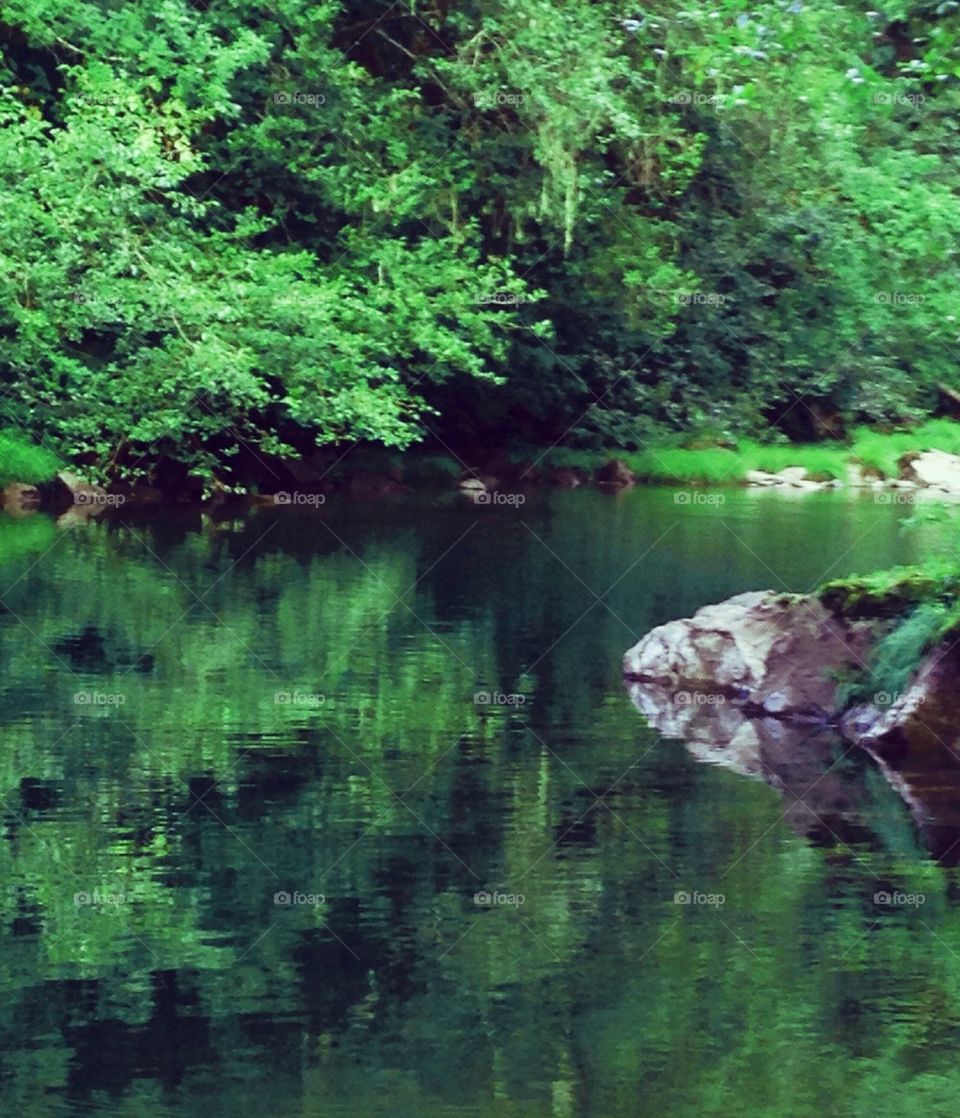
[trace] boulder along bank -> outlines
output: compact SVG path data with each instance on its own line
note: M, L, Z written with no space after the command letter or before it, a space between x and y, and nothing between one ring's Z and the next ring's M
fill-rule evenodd
M698 610L692 617L660 624L624 654L623 671L630 698L651 727L666 737L682 739L697 758L764 780L786 794L788 820L799 830L853 836L857 799L836 761L853 748L865 750L908 804L934 855L960 862L960 627L945 598L945 586L919 570L887 578L854 579L829 583L814 595L792 595L769 590L745 593ZM898 628L936 598L945 619L932 631L915 664L900 664L907 682L897 691L881 690L875 672L879 650L896 639Z

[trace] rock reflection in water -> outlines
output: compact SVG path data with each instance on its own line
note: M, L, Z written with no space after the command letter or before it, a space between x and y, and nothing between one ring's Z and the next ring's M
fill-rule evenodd
M690 692L676 692L651 684L635 682L628 685L629 697L653 728L666 737L681 739L696 759L725 767L742 775L761 778L784 795L784 818L796 832L816 842L863 842L871 839L862 781L841 760L853 747L834 730L817 724L788 723L771 717L750 717L732 703L719 696Z

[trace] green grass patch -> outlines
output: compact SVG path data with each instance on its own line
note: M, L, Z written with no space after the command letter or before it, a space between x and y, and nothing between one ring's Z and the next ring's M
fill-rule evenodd
M747 470L758 470L770 473L776 473L788 467L802 466L812 478L825 480L842 479L845 474L850 451L845 445L836 441L814 444L791 444L746 442L739 443L738 452L743 466L744 476Z
M671 447L663 447L619 456L639 477L648 481L668 483L713 484L733 484L742 480L745 472L741 467L736 452L727 448L715 447L691 449Z
M866 427L855 429L849 443L832 440L811 444L741 440L735 446L705 445L696 435L671 437L640 451L611 448L600 450L553 447L546 451L526 447L511 454L513 461L533 460L542 468L572 467L593 473L613 458L624 461L644 482L704 485L743 484L749 471L777 473L788 467L803 467L812 480L843 480L851 463L886 477L897 477L901 458L907 453L935 449L960 456L960 423L946 419L934 419L911 429L883 433Z
M38 484L52 479L63 466L59 458L49 450L32 443L21 435L7 431L0 431L0 487L14 481L34 484Z
M842 708L863 702L876 703L878 695L895 696L906 689L926 654L942 641L955 639L960 632L960 570L948 559L935 559L923 565L895 568L826 583L817 591L821 602L838 617L849 619L893 620L893 626L876 643L870 655L868 668L841 681L837 698Z
M895 568L874 572L867 575L829 581L819 588L818 596L823 605L838 617L850 619L885 618L899 617L920 604L936 602L949 606L960 599L960 572L949 560L941 559L923 565Z
M805 445L799 444L763 443L743 440L733 449L725 447L688 448L678 447L652 448L643 452L608 455L622 458L642 478L649 481L700 484L742 484L751 470L775 473L789 467L803 467L809 476L818 480L829 480L843 477L848 449L838 443Z
M879 640L870 655L868 669L860 677L843 685L839 697L842 705L847 706L863 702L878 703L878 696L887 696L887 702L906 690L925 656L960 623L960 608L957 603L936 601L920 604L905 619Z
M863 465L879 472L886 477L897 477L900 460L906 453L929 450L937 450L960 455L960 423L946 419L932 419L912 429L885 433L866 428L859 428L854 431L849 456Z

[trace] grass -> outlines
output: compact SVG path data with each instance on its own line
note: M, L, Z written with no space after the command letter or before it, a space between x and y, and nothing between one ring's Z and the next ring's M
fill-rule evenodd
M899 476L901 457L909 452L935 449L960 456L960 423L946 419L933 419L912 429L885 433L864 427L855 429L849 442L833 440L812 444L742 440L734 446L684 446L679 437L640 451L630 451L613 448L601 451L556 447L544 452L526 448L512 456L515 460L532 459L542 468L570 467L593 473L612 458L622 460L643 481L659 483L684 483L698 485L743 484L749 471L776 473L788 467L803 467L810 479L824 481L845 478L850 465L858 465L866 472L889 478Z
M823 605L839 618L855 619L899 617L918 605L936 602L951 604L960 600L960 572L948 558L937 558L920 565L897 567L864 575L828 581L819 588L818 596Z
M896 696L905 691L926 654L944 640L955 640L960 630L960 572L948 558L936 558L919 565L881 570L867 575L829 581L819 588L818 595L822 603L838 617L853 619L891 620L893 624L877 641L870 654L868 668L841 682L838 699L842 708L863 702L876 704L879 696Z
M887 477L897 476L900 458L908 452L937 449L952 454L960 454L960 423L945 419L933 419L909 431L881 433L868 428L859 428L854 431L850 454L863 465L878 471Z
M871 653L867 670L857 673L857 677L843 683L838 697L842 706L846 707L864 702L885 705L906 691L927 653L933 649L957 620L957 607L940 602L928 602L918 606L894 628L878 640Z
M887 477L898 477L900 460L907 452L934 449L960 455L960 423L945 419L935 419L911 429L886 433L863 427L855 429L849 442L830 440L812 444L749 440L745 439L730 445L702 445L705 437L695 435L666 437L644 450L627 450L614 447L597 450L558 446L549 448L516 445L509 457L512 462L533 462L537 470L571 468L591 476L612 459L622 460L642 482L707 486L744 484L750 471L777 473L788 467L803 467L812 481L844 480L851 465L858 463L863 470ZM412 484L448 485L464 472L463 462L448 454L425 453L416 447L402 452L380 448L364 448L352 454L337 472L395 472ZM47 454L39 448L20 445L28 453ZM4 465L2 436L0 432L0 473ZM22 480L30 480L22 470L15 476ZM39 473L50 470L49 464L43 463Z
M38 484L52 479L63 465L57 456L47 449L32 443L18 434L8 431L0 431L0 487L16 481L32 484Z

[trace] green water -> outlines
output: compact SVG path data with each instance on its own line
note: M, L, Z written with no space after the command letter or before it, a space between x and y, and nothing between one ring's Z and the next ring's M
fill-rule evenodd
M233 521L187 513L58 527L42 517L0 523L3 697L0 1008L4 1113L24 1115L389 1116L860 1116L955 1114L960 1096L960 897L955 872L930 859L905 805L867 758L837 755L836 772L859 806L856 828L814 839L790 823L789 794L711 763L648 730L620 684L621 653L650 626L741 590L769 586L805 590L824 577L910 560L918 538L898 532L901 509L843 495L727 494L724 506L678 505L668 490L606 497L593 493L532 494L521 509L425 499L391 504L330 502L319 514L267 509ZM878 887L925 895L923 906L876 904ZM724 897L723 904L675 904L682 890ZM497 891L514 903L475 904L479 890ZM303 894L306 903L276 904L276 893Z

